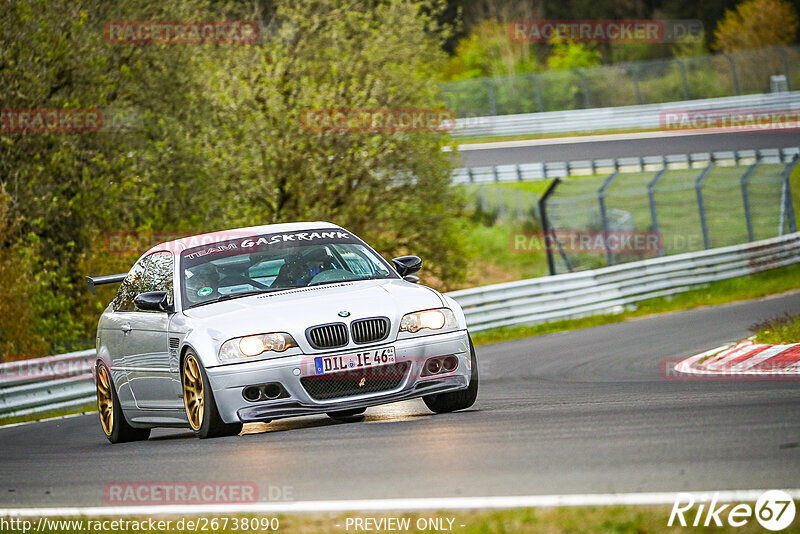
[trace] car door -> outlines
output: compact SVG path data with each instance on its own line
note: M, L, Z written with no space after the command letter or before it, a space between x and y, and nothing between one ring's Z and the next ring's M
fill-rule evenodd
M123 410L136 408L128 378L128 368L132 351L129 342L134 304L134 298L138 292L143 280L147 258L140 258L130 270L128 274L121 284L111 304L111 312L105 315L99 326L102 344L108 348L111 360L111 375Z
M163 311L146 311L136 308L131 313L130 330L127 336L128 353L126 357L128 377L137 406L141 409L183 409L178 370L177 353L168 349L168 333L171 314ZM148 258L142 283L139 288L138 293L154 291L167 291L171 303L173 299L174 258L171 251L153 253Z

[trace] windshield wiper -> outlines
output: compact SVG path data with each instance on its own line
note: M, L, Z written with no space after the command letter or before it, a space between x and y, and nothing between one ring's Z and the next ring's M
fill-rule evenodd
M232 293L221 296L213 301L214 302L229 300L235 298L249 296L258 294L269 293L280 291L284 290L289 288L270 288L268 289L259 289L242 292Z
M215 299L195 304L192 307L200 306L213 303L229 300L236 298L249 296L266 293L270 293L287 289L291 288L271 288L269 289L259 289L242 292L226 294L219 297Z
M309 287L330 284L341 283L357 281L373 280L379 278L373 277L362 277L358 278L346 279L323 281L309 284L305 287Z

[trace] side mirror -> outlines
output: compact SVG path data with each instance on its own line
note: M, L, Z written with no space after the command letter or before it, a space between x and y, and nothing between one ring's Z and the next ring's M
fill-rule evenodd
M403 256L392 259L392 262L399 275L404 278L414 274L420 270L422 266L422 260L416 256L408 255L410 256Z
M134 298L134 302L137 308L146 311L153 311L172 312L175 310L168 300L169 294L165 291L154 291L139 294Z

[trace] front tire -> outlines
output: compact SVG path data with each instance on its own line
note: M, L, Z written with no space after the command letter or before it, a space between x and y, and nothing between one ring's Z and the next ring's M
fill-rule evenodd
M469 386L465 389L446 393L434 394L423 397L423 400L428 408L435 413L446 413L458 410L466 409L472 406L477 398L479 382L478 368L475 350L471 338L469 339L470 346L471 374Z
M182 369L182 384L184 403L190 427L200 439L236 435L240 433L243 427L242 423L225 423L220 417L207 375L202 365L194 354L189 351L184 358Z
M98 411L102 430L107 438L112 444L144 440L149 439L151 428L134 428L125 419L109 370L103 362L96 362L96 383Z

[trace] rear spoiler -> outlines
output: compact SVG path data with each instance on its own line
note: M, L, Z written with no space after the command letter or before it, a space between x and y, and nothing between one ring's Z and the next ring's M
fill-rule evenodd
M86 276L85 278L87 282L89 289L92 294L95 294L95 286L99 285L116 283L120 283L124 280L128 273L121 273L123 274L118 274L99 276L94 277Z

